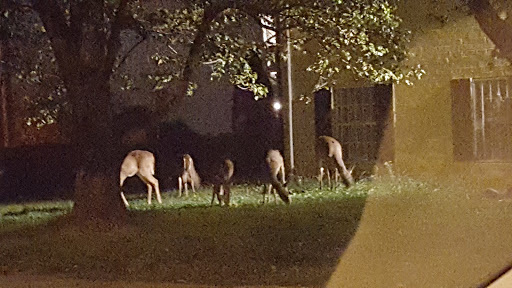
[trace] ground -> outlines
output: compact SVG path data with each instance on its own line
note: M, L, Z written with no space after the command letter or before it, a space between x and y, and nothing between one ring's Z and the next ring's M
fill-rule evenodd
M512 248L512 203L483 197L481 191L473 191L451 187L433 188L414 181L405 184L399 183L381 185L378 193L369 188L369 196L357 231L339 260L337 267L333 268L327 283L316 285L299 285L249 284L235 287L372 287L380 288L401 287L425 288L430 287L474 287L489 280L499 271L511 262ZM0 287L60 287L111 287L212 287L212 286L169 284L161 282L142 281L130 282L130 286L123 280L95 282L53 276L49 278L32 277L25 273L8 273L8 276L0 277ZM414 193L415 189L421 192Z

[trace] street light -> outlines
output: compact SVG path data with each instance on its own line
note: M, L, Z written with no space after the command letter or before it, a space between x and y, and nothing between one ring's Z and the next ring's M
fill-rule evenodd
M279 112L282 108L282 104L277 100L275 100L272 104L272 106L275 112Z

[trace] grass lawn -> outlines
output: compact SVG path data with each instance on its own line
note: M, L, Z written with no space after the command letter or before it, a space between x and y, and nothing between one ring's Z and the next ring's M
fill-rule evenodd
M376 188L370 183L361 183L350 189L340 188L336 191L320 190L310 183L294 189L293 203L287 206L280 202L261 205L261 187L239 185L233 189L232 206L228 208L210 207L211 189L204 189L186 198L176 198L173 193L163 193L163 203L149 206L145 202L144 195L129 199L131 204L129 224L106 231L79 228L66 224L66 214L71 210L72 202L51 202L16 204L0 206L0 248L1 268L5 274L17 272L40 275L58 275L88 279L189 283L211 285L296 285L317 287L325 285L336 266L341 255L356 232L365 204L367 192Z
M388 176L371 182L360 182L350 189L320 190L312 182L294 189L293 202L288 207L280 202L261 205L261 186L238 186L233 189L233 204L230 208L210 207L210 190L205 189L187 198L176 198L173 193L163 193L163 205L147 205L143 194L131 198L129 225L105 231L79 228L66 224L66 214L71 210L72 202L27 203L0 206L0 269L4 274L55 275L80 279L138 281L149 283L169 283L237 286L248 285L265 285L325 287L476 287L512 261L512 200L501 201L483 197L483 193L457 184L431 184L403 177Z

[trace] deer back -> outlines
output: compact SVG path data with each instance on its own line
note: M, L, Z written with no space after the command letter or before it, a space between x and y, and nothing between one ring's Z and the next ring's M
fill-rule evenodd
M183 163L184 165L183 170L184 168L183 174L186 174L193 181L195 185L199 186L201 181L201 180L198 174L195 169L194 164L193 158L188 154L183 155Z
M341 145L335 138L328 136L319 136L316 147L316 156L320 166L330 169L345 167L342 157L342 149Z
M223 163L223 164L220 171L223 178L224 182L229 182L231 179L234 173L234 166L233 162L229 159L226 159Z
M123 173L129 177L133 176L137 173L144 175L149 174L154 175L155 163L155 158L152 152L141 150L134 150L129 152L123 161L121 168L121 173Z
M280 168L284 166L284 160L279 150L269 150L267 153L266 161L271 174L276 175L279 171Z

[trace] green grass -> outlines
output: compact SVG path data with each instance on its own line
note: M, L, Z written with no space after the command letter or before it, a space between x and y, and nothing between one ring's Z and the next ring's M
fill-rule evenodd
M379 189L382 184L361 183L349 189L319 190L314 183L308 182L290 189L294 192L291 206L284 205L281 201L262 205L261 187L246 185L234 186L231 207L210 207L211 189L202 189L188 197L176 198L173 193L163 193L163 204L146 205L145 195L130 196L129 224L106 231L87 229L63 224L72 206L72 202L52 202L8 205L0 206L0 256L4 270L41 274L57 274L90 279L157 281L219 285L287 285L322 286L333 272L341 255L356 231L364 207L367 194Z

